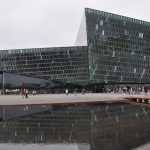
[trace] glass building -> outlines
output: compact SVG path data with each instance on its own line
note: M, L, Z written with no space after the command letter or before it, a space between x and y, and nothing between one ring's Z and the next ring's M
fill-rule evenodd
M1 74L0 79L1 79L0 84L2 88L2 75L4 72L9 74L18 75L30 78L31 82L33 78L39 79L40 80L33 83L41 82L41 78L44 84L46 82L51 83L68 84L66 85L87 86L101 84L127 84L132 83L137 84L146 83L150 83L149 72L150 74L150 23L148 22L135 19L114 14L92 9L86 8L85 9L75 44L75 46L71 47L43 48L20 49L6 50L0 50L0 70ZM27 82L23 78L19 83Z
M94 83L100 82L111 83L150 83L149 72L150 74L150 23L143 21L131 18L109 13L90 9L85 9L86 19L87 34L87 38L89 58L89 64L90 80Z

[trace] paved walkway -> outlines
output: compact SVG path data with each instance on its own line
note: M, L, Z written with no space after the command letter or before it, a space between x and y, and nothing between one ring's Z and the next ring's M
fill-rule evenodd
M79 94L78 93L75 97L75 94L71 94L67 95L63 94L47 94L33 95L29 95L29 98L27 99L21 97L23 96L19 95L0 95L0 105L16 105L33 104L57 104L70 103L74 103L91 102L95 102L110 101L125 100L123 99L127 97L130 95L122 94L109 94L93 93L88 94L86 93L85 95Z

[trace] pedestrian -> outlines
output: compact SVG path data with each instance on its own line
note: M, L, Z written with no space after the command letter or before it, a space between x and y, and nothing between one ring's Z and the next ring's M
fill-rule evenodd
M66 95L68 95L68 89L65 90Z
M144 86L144 91L146 96L147 96L148 88L147 86Z
M35 91L33 89L32 94L33 95L35 95Z
M25 89L22 89L21 93L23 100L25 96Z
M83 87L82 92L83 96L85 93L85 89Z
M75 88L75 97L77 93L77 88Z
M25 96L27 100L28 97L28 90L26 89L25 92Z
M34 92L34 95L38 94L37 93L36 89Z
M127 94L130 94L130 86L127 86Z

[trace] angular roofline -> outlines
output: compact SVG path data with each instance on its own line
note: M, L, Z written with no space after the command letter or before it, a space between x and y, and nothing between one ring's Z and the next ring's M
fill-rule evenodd
M38 49L59 49L72 48L70 49L75 48L86 47L88 46L64 46L62 47L44 47L30 48L23 48L9 49L1 49L0 52L1 53L5 51L11 51L24 50L31 50L35 49L33 50Z
M129 21L129 19L133 21L137 21L135 22L141 24L143 23L145 25L150 25L150 22L148 21L138 19L131 17L126 16L113 13L108 12L95 9L89 8L85 8L85 13L88 12L89 13L90 12L98 14L102 14L109 15L111 16L119 19L120 17L120 19L124 18L124 19Z

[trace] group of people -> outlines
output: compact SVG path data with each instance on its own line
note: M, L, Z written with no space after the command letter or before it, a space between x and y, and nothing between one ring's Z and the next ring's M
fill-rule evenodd
M117 87L112 88L108 87L106 89L106 93L121 93L132 94L136 94L145 93L147 96L148 91L150 91L150 86L144 85L146 86L132 86L126 85L128 86L121 87L115 88Z
M23 89L21 93L22 97L22 98L26 98L27 100L29 92L28 89ZM32 92L32 95L36 95L36 91L34 89Z
M122 94L120 93L133 94L138 94L145 93L146 96L147 94L150 90L150 86L145 85L143 86L136 86L126 85L128 86L116 87L110 87L112 86L103 87L102 93L115 93ZM75 88L73 92L72 90L68 91L70 90L67 88L65 90L65 94L67 95L72 92L69 92L71 91L76 95L74 96L76 96L79 90L83 95L87 92L84 88L81 90L80 90L76 88ZM23 89L20 94L24 97L22 98L26 98L27 100L29 92L28 90L29 89ZM32 95L36 95L36 91L34 90L31 92L30 92Z
M83 96L85 93L85 89L83 87L82 92ZM65 90L66 95L70 94L69 93L68 89ZM77 93L77 89L74 90L75 95L75 97Z
M28 96L28 89L23 89L21 93L22 97L22 98L26 98L27 100Z

